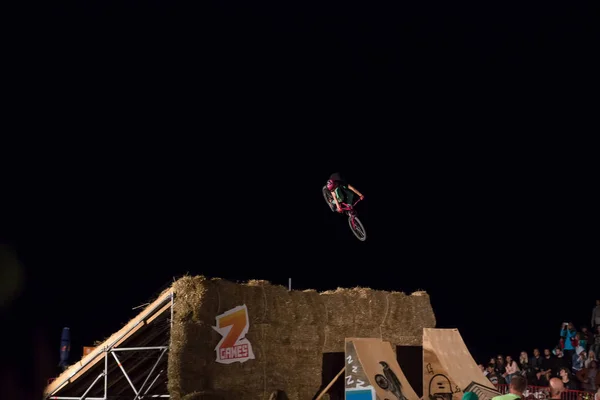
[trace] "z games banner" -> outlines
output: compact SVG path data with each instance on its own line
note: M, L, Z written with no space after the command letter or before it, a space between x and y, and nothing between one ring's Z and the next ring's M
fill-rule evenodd
M226 364L230 364L234 362L244 362L250 359L255 359L251 344L245 337L249 327L249 322L248 313L246 305L241 305L229 310L222 314L216 317L216 326L212 327L223 336L216 347L216 362Z

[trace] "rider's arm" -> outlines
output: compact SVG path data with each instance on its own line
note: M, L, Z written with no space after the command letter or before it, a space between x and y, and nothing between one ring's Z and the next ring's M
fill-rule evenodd
M358 196L362 198L363 196L358 190L351 185L348 185L348 188L358 195Z
M332 191L331 193L336 204L337 208L338 211L341 212L341 207L336 194L335 191Z

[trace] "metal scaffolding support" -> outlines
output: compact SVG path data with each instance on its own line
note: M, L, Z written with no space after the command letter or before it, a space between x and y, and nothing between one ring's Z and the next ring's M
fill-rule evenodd
M86 397L86 396L93 387L99 380L101 378L106 375L106 371L103 371L102 373L98 375L96 379L92 382L88 388L81 397L83 399L87 398Z
M47 395L46 400L109 400L124 397L121 392L124 383L118 382L111 386L111 380L120 375L125 378L135 395L127 394L133 400L144 400L159 398L170 398L169 394L149 394L160 377L164 375L165 370L159 367L168 351L168 346L139 346L140 342L134 343L129 347L123 342L142 326L153 321L160 313L169 312L166 317L169 329L173 327L173 315L174 295L172 291L166 299L168 303L163 300L156 302L144 312L143 316L134 324L119 332L119 336L104 345L97 355L103 358L89 358L78 367L80 371L94 364L99 364L101 371L86 389L82 385L74 391L66 391L65 396L55 395ZM139 369L139 363L131 366L125 357L129 354L120 352L140 352L154 352L159 355L156 360L146 361L149 370L132 372L135 368ZM64 384L69 383L72 376L78 372L73 372L62 384L56 387L54 393L64 392ZM112 355L120 372L109 361ZM125 361L125 366L121 361L121 357ZM103 381L103 390L99 388ZM120 344L124 346L115 347ZM102 393L102 397L97 397Z
M110 398L108 391L109 382L108 378L108 354L112 355L124 376L135 394L134 400L139 400L153 398L170 398L169 394L159 395L147 395L154 384L165 370L160 370L154 377L150 384L146 388L146 385L153 375L156 368L168 350L168 346L153 346L151 347L131 347L103 349L104 357L104 369L96 378L85 391L81 397L65 396L51 396L47 399L58 400L109 400ZM160 354L138 390L134 385L116 353L124 351L160 351ZM86 397L89 392L101 378L104 378L104 393L103 397Z
M140 388L139 391L134 400L138 400L143 398L145 396L138 394L144 389L146 384L156 368L160 362L164 354L165 354L167 350L166 348L162 350L160 355L145 379ZM162 373L162 369L156 376L151 385L149 386L144 394L146 394L150 389L156 380L160 375Z

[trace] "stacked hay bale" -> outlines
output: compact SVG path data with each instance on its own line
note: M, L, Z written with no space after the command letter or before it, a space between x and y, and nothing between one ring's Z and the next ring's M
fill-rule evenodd
M219 399L268 399L274 391L281 390L291 400L304 400L313 398L321 386L322 354L328 352L343 352L345 337L378 337L397 345L420 345L423 327L435 327L435 318L426 292L416 292L411 295L360 288L331 291L320 293L313 290L289 291L284 287L264 281L253 281L243 284L198 276L183 278L174 283L175 298L174 316L169 357L169 389L172 399L179 400ZM217 315L240 305L247 305L250 326L246 337L252 346L256 358L242 363L223 364L215 362L215 347L223 337L213 328Z

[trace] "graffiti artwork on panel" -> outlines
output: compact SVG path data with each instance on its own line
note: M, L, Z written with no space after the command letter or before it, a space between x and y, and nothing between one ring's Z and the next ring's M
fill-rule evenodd
M383 374L379 374L375 375L375 381L379 387L393 394L399 400L406 400L406 398L402 392L402 386L400 381L397 377L395 373L391 370L388 364L384 361L380 361L379 363L382 367Z
M430 400L440 399L441 400L451 400L454 393L458 393L462 391L458 386L454 385L454 389L452 383L448 377L444 374L438 373L436 374L430 362L425 367L428 374L432 376L429 381L429 391L428 391Z
M255 358L251 344L245 337L249 328L249 319L246 305L240 305L216 317L216 325L212 328L221 334L222 338L215 348L216 354L216 362L226 364L230 364L236 362L242 363Z
M349 341L346 343L346 347L345 390L345 400L377 400L375 390L373 386L369 385L369 380L358 359L353 343Z
M452 400L453 394L461 391L460 388L455 385L454 389L450 380L446 375L442 374L436 374L431 377L429 384L429 400Z

